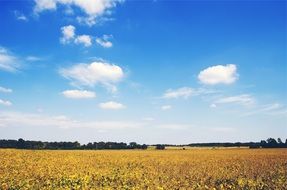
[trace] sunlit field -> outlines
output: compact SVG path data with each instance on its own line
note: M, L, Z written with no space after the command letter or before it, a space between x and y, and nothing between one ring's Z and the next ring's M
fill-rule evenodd
M80 150L67 151L61 150L24 150L0 149L0 181L1 189L281 189L287 189L287 149L200 149L178 150L113 150L100 150L96 151Z

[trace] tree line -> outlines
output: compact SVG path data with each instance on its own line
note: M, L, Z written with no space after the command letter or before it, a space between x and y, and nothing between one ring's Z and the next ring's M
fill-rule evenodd
M21 138L17 140L0 140L0 148L5 148L28 149L48 149L55 150L59 149L64 150L83 149L92 150L117 149L147 149L149 145L143 144L139 144L135 142L130 142L129 144L121 142L96 142L84 144L81 145L78 141L72 142L51 142L33 141L25 140ZM279 137L276 141L274 138L269 138L266 140L262 140L259 142L243 142L227 143L193 143L186 145L182 145L162 144L150 145L155 147L155 149L162 150L169 146L174 146L181 147L185 146L196 147L239 147L262 148L287 148L287 138L284 143Z
M194 143L188 144L188 146L195 147L241 147L260 148L287 148L287 139L286 139L284 144L280 137L277 140L273 138L269 138L266 140L262 140L259 142L242 142L228 143L230 142L224 143Z
M144 144L142 145L135 143L137 142L132 142L128 144L127 143L119 142L121 143L115 142L97 142L84 144L82 145L78 142L77 141L73 142L51 142L33 141L25 140L21 138L17 140L0 140L0 148L6 148L27 149L49 149L53 150L60 149L66 150L81 149L97 150L108 149L147 149L148 146Z

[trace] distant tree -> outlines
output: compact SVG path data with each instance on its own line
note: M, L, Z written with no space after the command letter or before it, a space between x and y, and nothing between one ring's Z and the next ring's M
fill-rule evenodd
M278 138L277 141L279 144L283 144L282 140L280 139L282 138Z
M269 138L267 139L268 147L276 147L277 145L277 141L273 138Z
M157 145L156 146L156 150L164 150L165 148L165 146L160 144L159 144Z
M19 140L18 138L17 147L17 148L22 149L26 148L25 147L25 139L24 141L21 137Z
M130 142L129 145L130 148L133 149L137 148L138 146L139 145L135 142Z
M88 143L86 146L87 149L93 149L93 144L92 143Z
M267 143L265 140L261 140L260 145L260 146L265 147Z
M149 147L145 144L144 143L141 147L141 149L145 149L144 150L148 148Z

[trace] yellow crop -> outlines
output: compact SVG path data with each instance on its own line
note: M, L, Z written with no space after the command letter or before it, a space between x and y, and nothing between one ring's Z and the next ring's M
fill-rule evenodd
M150 150L99 150L95 151L81 150L63 151L65 150L26 150L0 149L0 189L93 189L168 189L211 189L215 190L224 189L276 189L280 190L287 189L287 149L220 149L166 150L162 151Z

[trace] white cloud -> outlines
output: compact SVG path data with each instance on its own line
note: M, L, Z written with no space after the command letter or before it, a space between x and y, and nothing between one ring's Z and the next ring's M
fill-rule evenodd
M75 27L72 25L67 25L69 26L65 26L61 27L62 35L61 39L60 37L60 42L64 44L70 43L74 38L75 36Z
M176 90L170 89L168 90L164 93L163 98L169 99L174 98L183 98L187 99L189 97L193 94L193 89L188 87L181 87L183 88L175 89Z
M60 115L56 116L45 115L41 113L31 113L11 112L0 112L0 120L1 126L7 127L14 126L19 126L28 127L32 126L39 127L56 127L69 129L67 128L92 128L105 130L112 129L126 129L137 128L144 127L145 123L130 121L112 121L114 120L108 121L79 121L68 117L64 115Z
M0 92L6 93L10 93L14 90L8 88L2 87L0 85Z
M88 47L92 45L92 37L89 35L76 35L76 31L75 33L76 28L72 25L67 25L69 26L65 26L61 27L62 37L60 38L60 42L63 44L68 44L72 42L76 44L82 44L86 47Z
M57 0L35 0L35 4L36 4L34 8L34 10L36 13L46 10L54 10L58 7L56 6Z
M287 111L286 107L285 107L281 104L277 103L273 103L271 104L263 105L258 107L258 108L253 111L252 111L242 114L242 116L249 116L258 114L262 114L279 115L286 115Z
M236 65L232 64L227 64L229 65L220 65L209 67L206 69L205 69L199 73L198 78L203 84L213 85L218 84L229 84L234 83L237 79L238 78L237 69Z
M99 106L100 108L105 109L117 110L127 108L122 104L117 102L109 101L110 102L100 103Z
M110 10L115 7L119 3L124 1L122 0L35 0L35 4L34 11L36 14L41 12L45 10L56 10L58 4L64 6L67 10L67 7L71 9L71 7L75 8L75 7L79 8L82 12L84 12L85 16L82 16L78 17L80 22L84 22L85 24L92 25L96 24L97 22L100 18L101 17L105 15L109 15L111 12Z
M86 47L88 47L92 45L92 40L90 36L88 35L80 35L76 37L75 42L77 44L82 44Z
M10 101L6 100L4 100L0 99L0 105L7 106L11 106L12 104Z
M35 61L41 61L42 59L42 58L34 56L27 56L26 59L28 61L34 62Z
M71 80L73 85L88 86L92 87L98 84L104 85L107 88L113 92L115 92L117 87L113 86L120 81L124 76L123 70L119 66L105 62L93 62L90 64L78 64L73 66L69 68L62 69L60 70L60 74L64 77L70 80Z
M182 88L174 89L169 89L163 94L161 98L167 99L171 99L182 98L186 99L192 96L194 96L206 95L213 94L219 92L214 90L203 88L199 88L195 89L188 87L180 87Z
M255 99L250 95L246 94L242 94L242 95L233 96L221 98L215 101L214 103L215 105L220 104L237 104L245 106L249 106L254 104L255 103Z
M96 96L95 92L84 90L65 90L67 91L63 91L62 93L65 97L75 99L80 99L95 98Z
M169 110L173 107L170 105L164 105L160 108L165 111L168 110Z
M28 21L28 19L24 14L19 12L20 11L14 11L14 14L17 20L24 21Z
M13 55L6 49L0 46L0 70L1 70L9 72L16 72L20 67L19 61L18 58Z
M108 40L113 36L109 35L104 35L100 38L96 38L96 42L100 45L105 48L109 48L113 46L112 42Z
M216 104L212 103L210 106L210 108L216 108L217 107Z

